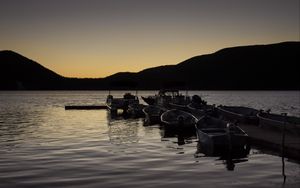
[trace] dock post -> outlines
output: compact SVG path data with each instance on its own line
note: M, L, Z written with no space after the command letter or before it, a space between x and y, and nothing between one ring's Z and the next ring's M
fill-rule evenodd
M283 113L282 115L284 115L284 122L282 130L282 146L281 150L282 160L282 175L284 179L283 183L285 183L286 179L285 170L285 162L284 158L285 152L284 148L285 140L286 124L287 118L287 113Z

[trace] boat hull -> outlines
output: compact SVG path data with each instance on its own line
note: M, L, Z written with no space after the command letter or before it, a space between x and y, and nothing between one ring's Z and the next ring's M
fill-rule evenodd
M248 135L238 126L234 125L227 126L227 122L215 118L209 117L202 117L198 122L195 127L196 127L196 131L200 149L205 155L212 156L225 154L229 152L232 153L249 152L250 148L250 144Z
M285 130L291 133L295 134L300 135L300 118L296 117L279 115L280 114L274 114L262 112L261 112L257 114L257 116L259 119L259 126L264 128L268 128L273 130L282 131L285 125Z
M140 97L144 100L144 102L148 104L149 105L154 105L156 101L155 97L142 97L144 96Z
M144 107L142 111L144 112L145 116L145 125L161 124L159 123L161 123L161 119L160 117L162 113L166 111L167 110L163 108L158 106L149 105L149 106Z
M152 115L146 114L145 117L145 125L150 125L159 124L162 122L160 120L160 116L156 115Z
M236 106L219 106L217 109L220 114L227 119L234 121L237 121L243 123L249 124L253 124L257 125L259 122L259 120L257 116L255 115L259 112L258 110L246 107Z
M198 120L196 117L189 113L179 110L173 109L165 112L161 115L161 121L165 127L165 128L170 129L179 129L177 130L184 129L195 129L195 125ZM179 121L180 118L182 118L182 122Z
M135 96L131 95L130 93L126 93L123 98L115 98L111 95L108 95L106 100L106 104L107 108L110 112L112 114L117 114L118 112L118 110L122 110L122 113L125 114L127 113L128 107L129 105L133 104L138 105L139 103L139 99Z
M144 107L144 105L140 104L131 104L127 106L129 107L128 108L127 112L131 117L136 118L140 118L145 117L145 115L143 111L142 111Z

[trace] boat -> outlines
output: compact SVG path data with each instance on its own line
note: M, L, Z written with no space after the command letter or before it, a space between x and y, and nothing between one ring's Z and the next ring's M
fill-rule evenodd
M171 102L170 102L168 106L169 106L170 109L175 109L184 111L189 112L189 109L187 105L185 104L179 104Z
M247 156L248 157L250 150L250 145L249 147L246 151L246 149L233 151L224 153L220 152L214 152L219 154L211 155L206 155L202 150L201 144L199 141L197 144L197 149L194 155L196 158L199 157L204 157L203 154L208 157L219 157L215 159L217 160L215 161L222 161L228 171L233 171L235 168L235 164L238 163L247 162L248 160Z
M193 94L192 99L189 105L188 106L191 110L200 109L204 109L210 106L207 105L207 102L204 100L198 95L194 95Z
M221 115L227 119L237 121L243 123L249 124L253 124L257 125L258 123L258 119L257 114L259 111L255 109L247 107L239 106L225 106L221 105L217 107L218 111Z
M282 131L283 129L284 124L285 126L285 130L286 130L291 133L295 134L300 135L300 119L299 117L289 116L285 116L284 114L280 115L281 114L276 114L268 112L260 111L257 115L257 116L259 119L259 126L262 127L269 128L275 130Z
M208 105L207 102L208 101L203 100L199 95L193 95L192 98L191 102L186 106L192 111L195 110L200 110L198 109L209 111L207 110L211 110L216 106L212 105Z
M215 106L211 105L206 105L208 104L204 105L197 105L194 103L189 103L187 106L187 107L190 111L202 109L200 110L210 110Z
M177 129L167 128L161 127L160 133L161 135L162 141L168 141L172 140L173 142L179 144L177 145L181 145L193 143L193 139L197 138L196 137L195 129ZM176 141L175 139L176 137Z
M167 128L163 127L161 127L160 133L162 138L166 138L183 137L186 139L191 140L196 138L196 134L195 129L184 129L180 130L168 127Z
M190 97L187 95L188 94L184 95L179 92L179 90L173 89L170 89L166 90L160 90L158 99L157 100L158 105L164 106L171 109L173 108L175 109L186 110L186 105L190 103L191 102Z
M186 104L187 110L185 110L191 113L197 117L200 118L203 114L207 114L211 116L218 117L218 113L217 113L215 105L208 105L207 102L202 99L201 98L199 95L193 95L192 100L187 106Z
M192 104L192 103L191 103L187 105L188 110L187 111L192 114L199 119L201 117L206 114L207 115L213 116L214 117L218 117L219 115L219 114L216 109L215 106L216 105L203 105L203 106L199 108L200 107L194 108Z
M111 95L109 94L107 97L106 101L106 105L108 109L111 113L116 114L117 114L118 110L122 110L122 113L127 113L128 107L128 105L133 104L139 104L139 100L137 96L135 96L130 93L125 93L123 96L123 98L115 98Z
M163 89L159 90L158 94L154 95L155 96L142 97L142 98L147 104L152 105L157 105L162 106L166 108L171 108L169 104L171 103L179 105L186 105L190 103L190 97L186 95L182 95L179 91L180 90L172 89Z
M167 110L165 108L158 106L150 105L145 107L144 107L142 111L144 112L145 116L145 125L149 125L158 124L161 122L160 116Z
M161 116L161 122L164 124L165 128L180 129L194 129L195 127L195 125L198 120L195 116L190 113L183 111L175 109L174 109L164 112Z
M146 104L150 105L154 105L156 100L155 96L151 96L145 97L141 96L141 97L145 102Z
M226 122L226 121L212 117L208 116L203 116L197 123L195 126L198 140L201 150L205 155L212 156L216 156L223 155L227 153L234 153L244 151L246 152L250 150L249 138L247 134L238 126L234 124Z
M145 115L143 111L143 110L145 107L145 105L136 103L132 103L128 105L127 113L132 117L137 118L145 117Z

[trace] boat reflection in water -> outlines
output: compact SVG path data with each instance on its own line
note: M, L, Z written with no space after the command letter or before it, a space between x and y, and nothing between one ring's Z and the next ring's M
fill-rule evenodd
M210 157L214 158L215 157L217 161L222 161L228 171L232 171L235 169L235 165L238 163L244 162L248 161L248 157L250 149L251 149L250 146L246 148L244 148L237 150L232 150L225 148L219 150L214 152L215 153L208 153L207 154L206 149L201 148L201 145L198 141L197 144L195 155L194 153L195 158L206 157ZM182 146L188 144L194 143L196 138L197 138L195 131L189 130L169 129L165 127L161 127L161 131L160 131L162 139L162 140L167 141L171 138L176 138L176 141L172 142L180 146Z
M236 124L229 123L223 120L208 116L204 116L196 123L196 130L198 141L196 154L202 153L206 156L217 156L221 158L221 159L225 159L226 166L228 170L234 170L234 160L244 158L249 154L250 148L250 143L248 135Z
M163 126L162 126L160 131L162 139L173 138L177 138L176 144L179 146L182 145L188 144L194 142L191 140L196 139L196 135L195 131L191 129L187 129L177 128L176 129Z
M118 144L136 143L140 140L139 139L138 133L139 125L140 124L138 119L126 119L126 121L122 121L127 117L121 116L117 116L109 113L107 114L108 130L108 135L109 139L112 144Z
M212 154L213 153L207 153L205 149L202 147L200 142L198 142L197 145L197 149L195 154L195 158L202 157L219 157L215 160L221 160L226 167L227 170L229 171L233 171L236 163L239 163L248 161L248 157L250 149L251 149L250 146L246 148L242 148L238 150L223 149L220 149L220 151L216 151Z

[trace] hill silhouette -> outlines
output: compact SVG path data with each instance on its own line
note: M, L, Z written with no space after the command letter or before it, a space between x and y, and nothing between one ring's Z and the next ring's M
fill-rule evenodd
M63 77L50 70L35 62L23 56L12 51L1 51L0 54L0 88L3 89L51 89L60 88L61 81L64 79Z
M51 90L90 89L103 89L101 79L87 79L67 78L60 75L44 67L38 63L19 54L12 51L7 50L3 51L0 51L0 90Z
M299 89L298 81L300 77L298 72L300 42L283 42L283 43L264 45L258 45L226 48L211 54L197 56L184 61L176 65L163 66L147 69L137 73L118 73L105 79L111 81L124 80L130 82L139 81L140 88L145 89L156 89L168 86L173 87L196 89L245 89L251 89L268 90L272 89L279 90Z
M105 78L91 79L67 78L59 75L35 62L12 51L1 51L0 54L1 79L0 84L0 89L102 89L158 89L168 87L183 89L232 90L251 90L255 89L260 90L300 90L298 82L300 77L298 72L300 42L284 42L275 44L245 46L226 48L210 54L193 57L175 65L162 66L146 69L136 73L124 72L114 74Z

